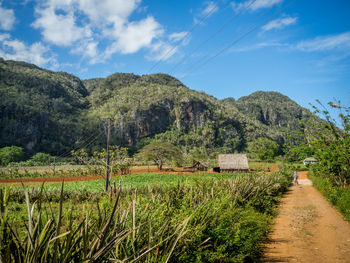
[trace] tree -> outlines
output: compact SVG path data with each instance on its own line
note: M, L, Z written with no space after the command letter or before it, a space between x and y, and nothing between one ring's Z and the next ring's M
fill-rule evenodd
M154 141L149 144L145 146L141 149L137 155L138 158L146 160L150 160L154 162L157 166L159 170L162 170L163 164L164 166L165 161L172 161L170 160L181 161L182 159L182 152L175 146L169 143Z
M315 113L322 113L327 121L321 126L315 126L308 131L309 143L311 147L315 152L315 156L318 161L317 165L313 165L312 169L315 175L329 178L334 183L339 186L347 187L350 183L350 108L348 107L340 106L340 103L335 104L329 103L330 106L334 108L339 108L340 112L339 117L341 123L338 127L336 120L332 118L327 108L318 101L324 110L321 111L316 107L314 105Z
M37 153L28 160L27 163L29 163L33 165L47 165L54 160L54 157L49 154L40 152L38 153Z
M128 149L123 147L115 146L109 146L110 163L109 168L110 173L115 172L128 173L129 169L132 164L128 159ZM107 152L105 148L101 151L95 151L91 157L89 154L84 150L86 149L82 149L78 151L72 151L72 155L76 157L79 162L87 166L93 170L96 166L101 169L105 169L107 165L106 160Z
M308 141L304 140L297 145L291 144L285 146L286 148L284 149L285 155L285 159L292 162L304 160L305 158L310 157L314 155L314 151L307 142Z
M110 146L109 149L109 157L110 161L109 165L110 173L112 176L112 172L119 172L122 174L128 173L129 169L130 169L131 163L128 159L128 149L124 147L114 146ZM107 153L106 149L104 149L100 152L94 152L93 155L93 159L96 163L105 167L107 166L106 157L107 157Z
M254 157L262 160L271 159L272 159L277 155L279 147L277 143L267 138L261 137L258 138L248 143L247 151Z
M12 162L16 162L23 161L25 157L25 155L23 151L23 148L16 146L12 146L8 147L5 147L0 149L0 164L3 166L5 166Z

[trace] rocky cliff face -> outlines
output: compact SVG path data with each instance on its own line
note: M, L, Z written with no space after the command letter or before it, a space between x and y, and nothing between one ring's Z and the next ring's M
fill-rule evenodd
M140 76L132 74L117 73L105 78L90 79L82 81L73 75L40 69L34 65L21 62L7 61L0 59L0 95L3 99L0 104L0 147L11 145L23 146L29 152L43 151L55 154L80 146L83 139L103 131L106 118L112 119L112 143L130 146L134 146L144 139L156 137L183 147L221 148L228 152L242 151L248 141L261 136L270 138L282 144L289 135L301 129L299 122L314 117L309 111L301 107L284 95L273 92L258 92L238 100L231 98L220 101L204 93L190 90L174 77L164 74L156 74ZM105 138L102 134L90 147L95 149L105 144Z
M116 129L119 130L119 135L122 140L126 145L131 146L136 144L140 139L154 135L165 131L174 121L174 117L171 113L173 109L173 101L165 100L159 103L150 105L149 108L143 110L137 109L130 113L132 117L125 117L120 114L120 118L115 120L116 125Z

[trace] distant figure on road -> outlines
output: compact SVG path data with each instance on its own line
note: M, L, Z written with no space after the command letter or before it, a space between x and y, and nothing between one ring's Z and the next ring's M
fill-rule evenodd
M294 173L294 177L293 175L294 179L294 182L293 180L294 185L298 185L298 174L296 170Z

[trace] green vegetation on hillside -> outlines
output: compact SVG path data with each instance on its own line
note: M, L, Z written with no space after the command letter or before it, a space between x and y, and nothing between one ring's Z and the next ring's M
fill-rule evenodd
M283 145L288 142L295 144L300 141L290 139L298 132L304 133L305 127L299 124L312 119L318 121L317 117L285 96L275 92L258 92L235 101L232 97L221 101L204 93L189 89L174 77L164 74L138 75L122 73L117 73L105 78L99 78L82 81L70 74L45 70L31 64L0 59L0 96L7 99L0 101L0 147L16 145L21 147L30 155L40 152L56 155L83 148L90 154L101 149L105 144L104 130L108 119L112 120L111 135L111 145L130 147L130 153L133 154L154 139L176 145L188 156L197 153L208 158L220 153L244 152L249 143L260 137L267 138L279 144L279 153L283 153Z
M72 147L79 137L81 131L79 131L82 111L88 107L88 103L86 99L87 92L82 82L76 77L66 73L49 71L41 69L33 65L22 62L6 61L0 58L0 105L0 147L15 145L23 147L28 153L43 152L57 154Z

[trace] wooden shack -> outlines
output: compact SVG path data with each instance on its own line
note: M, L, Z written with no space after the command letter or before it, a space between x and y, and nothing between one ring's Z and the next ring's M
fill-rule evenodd
M219 154L218 159L219 166L220 168L220 172L248 172L249 170L248 158L247 158L246 154Z
M197 171L207 171L208 167L207 165L199 161L195 162L192 166L188 167L184 167L184 171L188 171L192 172Z

